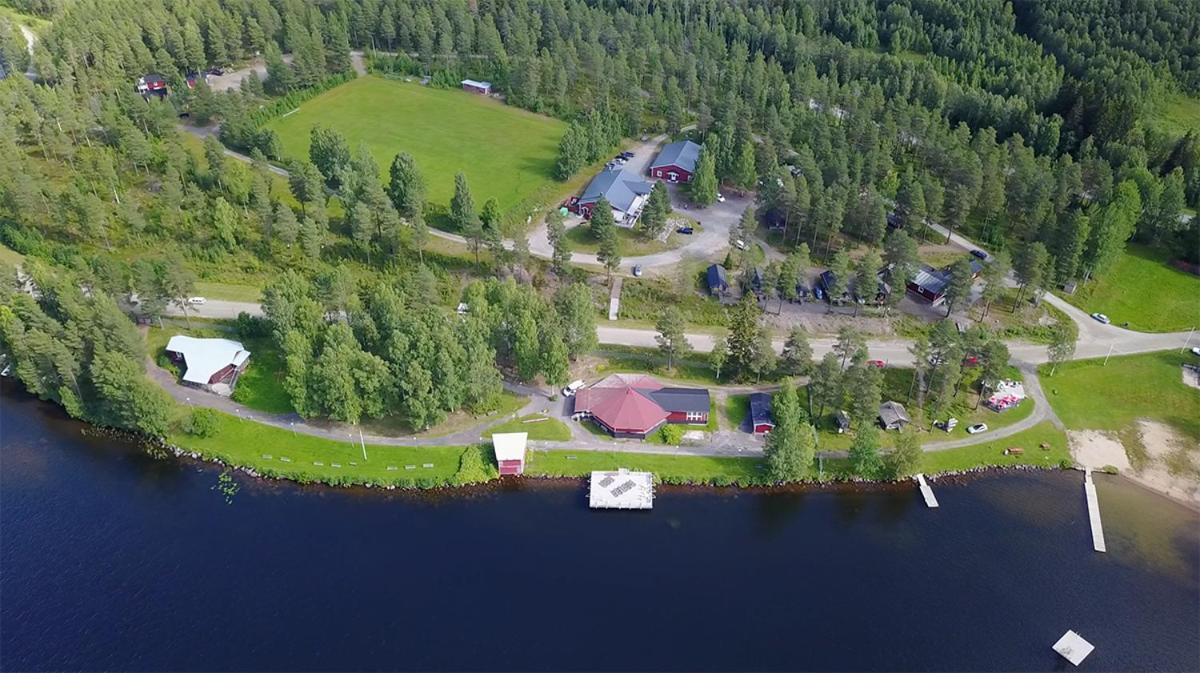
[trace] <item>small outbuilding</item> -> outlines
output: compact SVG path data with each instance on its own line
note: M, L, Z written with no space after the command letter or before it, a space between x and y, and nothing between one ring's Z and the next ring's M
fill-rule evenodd
M465 79L461 81L462 90L483 95L490 95L492 91L492 83L485 81L481 81L470 79Z
M748 422L753 434L760 435L768 434L775 427L771 410L772 397L769 393L757 392L749 395Z
M524 432L514 433L494 433L492 439L494 452L500 475L518 475L523 474L525 463L528 433Z
M904 407L900 403L893 401L887 401L880 405L878 418L881 425L885 430L900 430L911 421Z
M183 335L174 335L169 341L165 349L166 353L171 360L184 368L182 379L184 383L227 396L231 394L236 381L247 365L250 354L239 341L217 338L199 338Z
M650 166L650 176L660 179L673 183L686 183L691 181L696 169L701 146L689 140L667 144L659 153Z
M720 296L726 294L728 290L727 272L723 266L716 264L711 264L706 271L706 280L709 293L713 296Z

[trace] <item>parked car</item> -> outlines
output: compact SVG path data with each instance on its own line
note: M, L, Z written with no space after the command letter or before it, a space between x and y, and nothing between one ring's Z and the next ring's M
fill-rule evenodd
M224 70L219 67L214 67L207 70L207 74L214 76L219 76L224 74Z
M634 277L641 277L643 274L643 269L641 265L634 265L632 268L632 273Z
M814 286L812 291L814 296L817 300L825 300L826 296L825 292L818 286Z
M883 360L873 359L871 360L867 360L866 363L867 365L882 369L887 365Z
M1195 356L1200 356L1200 347L1192 347L1190 350L1192 354L1197 355Z
M974 367L979 365L979 358L976 356L969 356L963 359L962 365L965 367Z
M740 250L746 250L747 246L743 239L739 239L734 242L734 246Z
M726 199L724 195L720 193L718 193L716 198L718 202L723 203L727 200Z
M676 229L677 233L685 235L692 235L694 232L694 228L690 226L682 226Z
M206 298L201 296L196 296L188 298L187 303L193 305L202 305L206 303Z
M988 256L986 252L976 249L970 251L971 255L981 260L986 260Z
M575 395L577 391L584 386L584 380L577 380L570 383L565 387L563 388L561 392L564 397L570 397Z
M1103 324L1110 324L1110 319L1105 314L1096 312L1091 314L1091 317L1097 321Z
M619 156L627 160L631 159L635 156L633 152L627 151L623 151L625 152L621 152Z
M984 432L988 430L988 426L984 423L979 423L968 426L966 430L968 434L976 434Z

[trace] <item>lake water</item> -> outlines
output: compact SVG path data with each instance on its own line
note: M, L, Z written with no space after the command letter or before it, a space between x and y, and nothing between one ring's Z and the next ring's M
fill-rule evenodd
M156 460L121 442L85 435L57 409L8 388L0 398L0 666L6 670L82 669L157 670L629 669L746 670L1067 670L1049 645L1072 628L1098 647L1080 670L1188 670L1200 668L1200 516L1117 478L1097 476L1109 553L1092 552L1081 473L1010 473L934 485L941 509L926 509L915 486L852 492L765 493L662 489L651 512L591 512L586 507L583 483L517 483L471 492L404 494L305 487L236 477L242 489L228 502L217 486L220 469L191 461Z

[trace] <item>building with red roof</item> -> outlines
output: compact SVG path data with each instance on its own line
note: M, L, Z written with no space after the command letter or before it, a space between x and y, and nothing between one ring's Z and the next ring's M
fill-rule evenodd
M664 423L696 424L701 425L707 424L710 404L708 391L704 389L668 387L651 377L637 374L613 374L587 388L581 389L575 396L574 412L577 417L590 418L615 437L632 438L644 438Z

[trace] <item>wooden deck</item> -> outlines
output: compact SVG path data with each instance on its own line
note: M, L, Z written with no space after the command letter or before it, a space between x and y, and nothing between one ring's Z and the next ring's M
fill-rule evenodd
M913 477L918 483L922 495L928 508L938 508L939 504L931 488L927 483L923 475L924 474L918 474Z
M1098 552L1106 552L1106 548L1097 494L1090 467L1085 472L1085 482L1084 486L1087 503L1094 549Z

